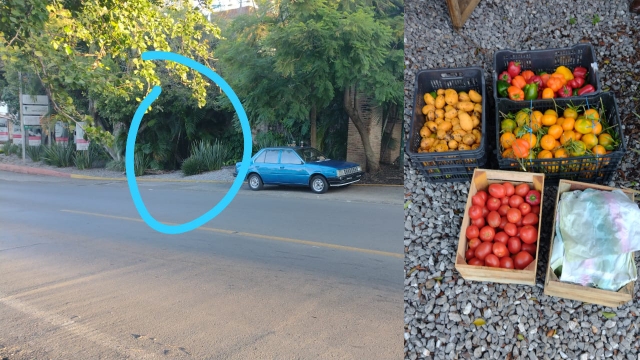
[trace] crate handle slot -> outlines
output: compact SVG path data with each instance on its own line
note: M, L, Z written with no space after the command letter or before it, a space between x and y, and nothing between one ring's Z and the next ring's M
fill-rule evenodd
M462 73L443 73L439 75L443 78L452 79L463 79L464 77Z

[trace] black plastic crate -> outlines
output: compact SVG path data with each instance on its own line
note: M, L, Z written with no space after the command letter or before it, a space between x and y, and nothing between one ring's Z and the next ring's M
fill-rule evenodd
M550 99L540 100L536 102L526 101L498 100L496 107L496 150L499 168L503 170L525 171L545 174L545 183L556 184L562 179L599 184L606 184L610 181L617 170L626 151L626 144L622 128L617 105L613 93L605 92L598 95L583 97L576 97L569 99ZM555 158L551 159L523 159L519 160L502 157L502 148L500 144L500 123L504 118L503 114L514 113L522 109L529 108L543 112L552 108L562 116L561 107L565 109L566 105L583 106L599 110L603 109L604 117L610 127L616 132L619 143L616 149L609 154L596 156L588 153L580 157Z
M586 95L591 96L601 93L601 88L599 79L598 70L594 48L590 43L582 43L569 48L545 49L525 51L501 50L494 53L493 68L493 98L499 100L508 99L506 98L499 98L497 92L497 78L499 74L506 70L510 61L521 61L522 71L531 70L535 72L544 71L552 74L558 66L565 66L571 69L580 66L586 68L588 72L585 84L592 84L596 91ZM577 97L568 97L571 99Z
M471 180L475 168L484 166L487 159L486 148L487 144L486 121L486 97L484 71L482 67L469 67L467 68L459 68L423 70L416 75L416 84L414 94L414 104L410 129L409 140L406 144L406 151L415 167L421 171L427 181L436 183L443 182L455 182ZM425 104L423 96L427 93L441 89L450 89L458 91L476 90L482 97L481 131L482 135L480 146L474 150L441 152L437 153L418 153L421 141L420 130L425 122L425 117L421 110Z

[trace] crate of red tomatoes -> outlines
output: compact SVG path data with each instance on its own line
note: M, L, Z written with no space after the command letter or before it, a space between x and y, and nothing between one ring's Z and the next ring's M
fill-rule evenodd
M569 48L522 51L502 50L494 53L493 95L496 100L505 99L516 101L530 101L542 99L565 98L599 94L601 90L599 83L598 68L593 47L590 43L576 45Z
M464 279L468 280L531 285L535 285L539 245L541 211L544 189L545 174L513 172L508 171L476 169L472 178L459 238L455 267Z

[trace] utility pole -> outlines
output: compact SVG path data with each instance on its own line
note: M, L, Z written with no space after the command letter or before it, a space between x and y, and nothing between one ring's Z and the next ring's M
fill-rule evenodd
M28 137L26 136L23 115L22 90L22 78L20 70L19 73L19 113L21 126L22 144L22 158L24 163L26 160L26 142Z

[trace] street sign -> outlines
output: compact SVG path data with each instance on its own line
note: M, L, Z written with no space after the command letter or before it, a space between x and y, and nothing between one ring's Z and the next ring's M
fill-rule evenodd
M22 114L23 116L28 115L37 115L41 116L47 114L49 111L49 106L47 105L23 105L22 108Z
M22 97L22 103L26 105L49 105L49 100L47 95L33 95L23 94Z
M24 115L23 117L24 125L27 126L40 126L41 124L40 122L41 116L37 115Z
M78 122L76 125L75 132L75 136L76 150L88 150L89 146L89 141L83 139L84 135L84 132L82 127L85 126L85 122Z

